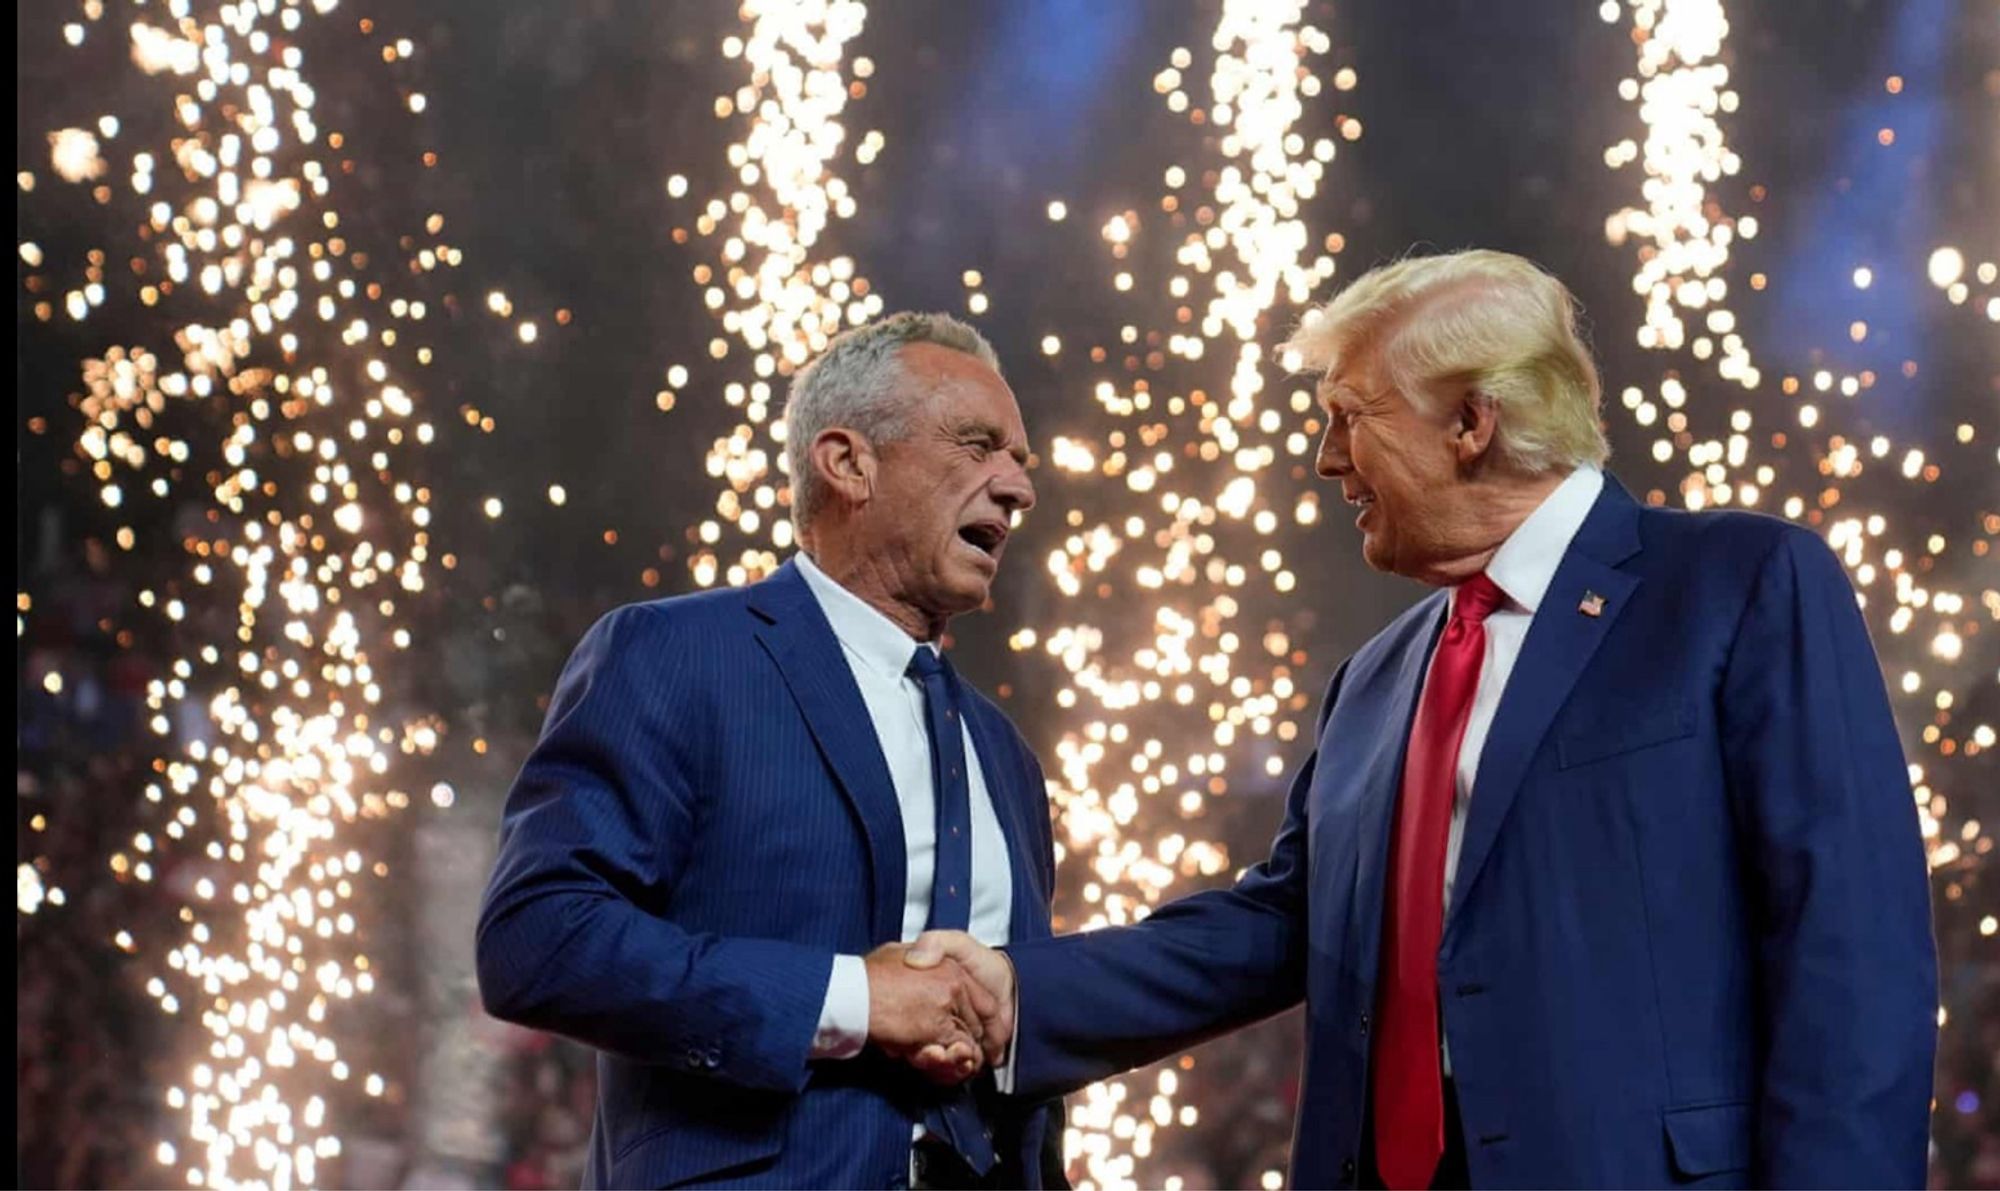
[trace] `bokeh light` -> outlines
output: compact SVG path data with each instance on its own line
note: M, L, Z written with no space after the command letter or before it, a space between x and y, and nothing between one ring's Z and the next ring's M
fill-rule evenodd
M152 972L146 987L182 1042L184 1073L157 1094L173 1135L158 1142L159 1179L191 1186L313 1186L342 1144L328 1105L346 1081L380 1096L384 1078L350 1067L341 1031L377 979L357 922L356 889L387 871L352 840L361 822L389 817L409 803L389 772L397 759L435 746L437 726L384 705L385 670L411 642L403 622L430 579L432 492L401 477L434 433L420 402L426 304L396 295L400 282L451 255L440 243L402 254L347 231L340 202L343 131L320 127L321 105L297 35L305 23L331 19L332 1L127 7L114 17L90 0L68 44L126 40L137 85L117 89L150 105L49 134L54 175L128 217L129 260L95 248L81 262L48 260L32 241L21 246L22 262L68 280L60 316L84 323L106 306L160 308L179 328L167 343L113 343L81 364L74 444L105 508L133 515L114 535L121 550L140 550L139 527L159 525L135 506L180 507L168 553L179 565L142 583L136 603L172 656L145 692L148 726L159 742L150 780L132 794L153 805L152 822L105 862L119 882L157 882L163 852L175 854L176 936L120 932L115 944ZM22 865L20 911L59 898ZM35 317L57 318L55 302L40 302Z
M44 842L74 807L24 801L16 902L24 930L46 930L103 884L171 905L168 926L135 917L93 937L146 987L173 1056L141 1155L160 1184L308 1186L341 1178L357 1104L409 1091L372 1048L369 991L419 980L368 939L384 897L410 886L377 842L410 811L464 819L504 784L463 755L434 757L448 725L406 697L413 677L451 665L428 610L449 593L484 650L518 627L570 544L656 548L611 591L569 573L540 593L591 606L765 577L793 547L781 412L788 379L838 331L910 303L908 268L870 231L902 216L901 157L954 142L895 106L929 65L893 52L905 30L855 0L750 0L710 15L716 36L676 30L657 60L687 69L694 121L578 159L632 172L659 244L584 219L546 231L580 261L600 235L626 257L662 248L685 319L594 356L640 357L641 385L572 404L590 435L657 425L656 476L621 476L535 442L516 451L491 435L511 391L472 396L483 349L524 372L561 356L572 309L533 298L554 258L523 250L510 275L466 280L460 208L389 214L379 196L445 175L427 123L452 117L454 91L410 31L327 0L77 0L51 45L81 82L21 135L20 322L60 340L71 411L28 426L68 454L67 504L86 507L131 598L102 635L155 669L143 698L151 771L129 791L134 829L86 872L54 866ZM1094 104L1116 106L1118 146L1067 174L1049 159L1009 180L1011 254L975 226L932 241L933 299L994 331L1029 413L1040 496L992 619L967 632L969 662L992 636L1008 703L1044 759L1058 821L1060 931L1124 924L1258 860L1287 777L1304 757L1331 644L1363 620L1354 591L1311 587L1352 544L1322 506L1309 382L1273 353L1303 309L1385 254L1387 168L1367 146L1394 139L1397 100L1348 46L1375 44L1296 0L1216 0L1182 14ZM1822 532L1852 573L1896 702L1941 907L1967 900L1994 844L1981 819L1996 742L1996 433L1990 410L1930 419L1939 355L1895 340L1881 304L1905 299L1953 337L1979 343L2000 321L2000 256L1986 227L1926 228L1919 250L1810 262L1836 294L1809 350L1762 330L1765 310L1806 268L1772 243L1793 232L1737 122L1777 117L1718 0L1605 0L1574 12L1579 46L1617 59L1617 89L1586 98L1626 126L1606 139L1602 187L1573 200L1631 306L1592 302L1621 476L1654 505L1766 510ZM1201 1186L1202 1138L1260 1131L1215 1077L1233 1039L1071 1096L1064 1148L1081 1187ZM1926 73L1894 61L1868 76L1870 163L1907 152ZM457 746L506 769L526 746L452 707ZM24 666L23 693L56 705L79 698L86 675ZM670 529L604 507L655 481L673 498ZM493 697L529 706L556 666L517 635L525 678ZM50 602L27 576L17 592L17 638L27 647ZM363 73L326 70L335 35L362 44ZM633 127L584 103L551 129ZM1277 1104L1297 1056L1282 1048L1258 1103ZM563 293L591 316L634 292ZM1984 905L1963 932L1985 947L2000 929ZM1242 1180L1282 1185L1267 1145ZM985 113L950 109L937 121L985 129ZM1468 242L1457 226L1421 226L1431 243ZM1969 1088L1940 1112L1980 1108Z
M1203 52L1177 47L1152 82L1170 111L1202 131L1200 155L1160 165L1167 188L1149 205L1105 213L1099 222L1108 302L1130 318L1116 339L1076 352L1052 331L1042 345L1075 397L1049 445L1042 517L1060 517L1065 534L1043 567L1057 598L1051 620L1017 629L1009 644L1043 656L1061 730L1044 748L1058 822L1057 855L1066 894L1057 929L1084 930L1139 921L1161 901L1228 876L1232 857L1207 826L1209 804L1245 781L1267 787L1303 752L1313 697L1299 679L1309 659L1282 616L1298 579L1285 558L1286 535L1319 519L1306 465L1313 446L1310 392L1272 348L1289 319L1334 272L1341 236L1313 234L1304 216L1337 152L1334 140L1308 131L1341 122L1318 98L1330 37L1304 19L1304 4L1226 2ZM1064 1151L1080 1187L1141 1187L1160 1132L1197 1126L1200 1106L1180 1101L1178 1074L1196 1061L1185 1055L1170 1067L1105 1081L1072 1098ZM1173 321L1151 325L1163 298Z

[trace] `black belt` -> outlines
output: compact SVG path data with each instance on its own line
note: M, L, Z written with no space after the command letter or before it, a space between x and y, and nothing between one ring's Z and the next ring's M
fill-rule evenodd
M1013 1164L1004 1154L984 1179L977 1175L959 1153L942 1138L927 1133L915 1140L912 1148L910 1185L913 1191L943 1191L947 1189L976 1189L1020 1186L1020 1181L1012 1171Z

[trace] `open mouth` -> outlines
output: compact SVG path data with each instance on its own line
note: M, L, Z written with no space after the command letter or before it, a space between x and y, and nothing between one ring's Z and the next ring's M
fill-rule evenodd
M1004 523L996 521L978 521L958 528L958 537L990 559L997 561L1008 535L1008 529Z
M1358 527L1376 504L1376 496L1370 492L1352 492L1344 493L1345 501L1359 510L1355 520Z

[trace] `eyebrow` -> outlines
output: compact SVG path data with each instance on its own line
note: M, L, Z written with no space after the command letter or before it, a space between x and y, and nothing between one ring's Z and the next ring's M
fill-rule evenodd
M1330 410L1344 401L1351 404L1357 404L1365 400L1365 395L1351 384L1323 380L1316 388L1315 395L1320 404Z

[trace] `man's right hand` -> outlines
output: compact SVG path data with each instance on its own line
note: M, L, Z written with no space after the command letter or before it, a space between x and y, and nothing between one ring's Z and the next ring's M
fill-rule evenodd
M907 950L902 959L912 968L958 967L980 986L994 1010L983 1018L983 1046L988 1063L997 1065L1004 1061L1015 1027L1016 997L1013 965L1004 953L983 945L964 931L932 930L923 933ZM925 1059L935 1061L935 1056L920 1056L920 1066Z
M980 1071L984 1054L985 1023L1000 1011L986 988L952 960L916 968L904 962L908 944L884 944L864 958L869 990L869 1043L895 1058L910 1063L933 1081L946 1084L959 1083Z

